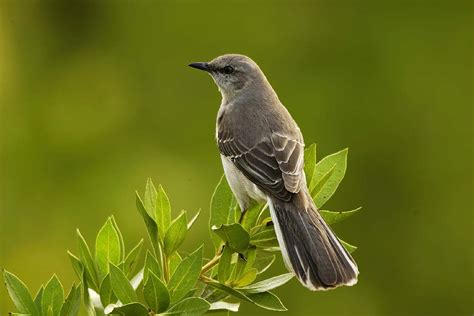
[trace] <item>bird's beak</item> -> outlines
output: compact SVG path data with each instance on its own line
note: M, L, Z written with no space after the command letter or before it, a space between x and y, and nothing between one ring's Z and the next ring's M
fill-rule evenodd
M210 70L209 64L205 62L197 62L187 65L189 66L198 69L203 70L209 72Z

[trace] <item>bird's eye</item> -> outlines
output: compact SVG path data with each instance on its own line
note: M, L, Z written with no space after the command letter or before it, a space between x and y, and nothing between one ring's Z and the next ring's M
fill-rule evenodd
M226 74L230 74L234 72L234 68L231 66L226 66L223 68L223 72Z

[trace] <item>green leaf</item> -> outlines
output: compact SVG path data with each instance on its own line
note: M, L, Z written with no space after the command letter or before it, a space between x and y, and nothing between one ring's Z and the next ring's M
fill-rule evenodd
M262 293L263 292L269 291L278 287L286 283L294 277L294 273L288 273L277 276L243 287L239 288L239 290L243 291L248 294Z
M278 241L274 230L271 226L270 228L265 229L251 236L250 241L250 243L260 248L263 248L274 247L278 246Z
M206 283L208 284L208 285L220 291L235 297L241 299L245 301L251 302L247 296L243 293L229 286L216 282L211 281Z
M168 286L170 293L171 298L171 302L174 303L178 301L192 289L194 288L200 274L202 261L202 246L199 248L184 259L176 269L169 282Z
M341 243L348 252L351 253L355 252L357 249L357 247L346 242L338 238Z
M265 205L259 204L253 204L245 213L242 220L241 225L247 230L249 230L256 225L259 216L261 212L263 207L265 207Z
M137 301L137 296L130 282L125 275L122 270L121 270L116 266L110 263L110 279L112 288L117 298L124 304L131 303Z
M101 302L104 308L110 304L116 302L117 298L114 293L112 287L110 278L110 274L103 279L103 280L101 284L99 293Z
M223 301L216 301L218 302L211 303L209 311L210 310L226 310L234 312L238 312L240 305L240 303L234 303Z
M88 316L95 316L96 314L94 307L90 298L89 292L88 289L89 289L88 278L86 275L87 273L85 269L84 267L82 270L82 278L81 276L82 284L81 289L84 305Z
M256 257L255 261L253 265L259 272L258 273L260 274L268 270L268 269L274 262L277 256L273 255L269 255L265 252L257 251Z
M314 187L315 183L313 183L314 176L315 172L316 161L316 150L317 146L314 143L305 149L304 158L304 169L306 177L307 186L310 190Z
M287 311L287 309L276 295L271 292L265 292L261 293L253 294L248 295L248 298L256 305L260 307L268 310L277 311Z
M166 193L161 185L159 185L157 193L156 204L156 220L158 227L160 238L163 239L165 233L168 229L170 225L171 219L171 207L169 199Z
M263 218L259 226L256 227L262 227L260 228L266 229L274 224L271 224L273 220L272 219L270 216L268 217Z
M224 224L219 227L212 227L212 231L220 237L223 241L228 243L229 247L230 247L236 252L242 252L246 251L249 245L250 237L247 231L238 223L228 225Z
M194 224L198 218L201 212L201 209L199 209L197 213L195 215L189 222L187 225L187 229L189 230Z
M187 219L186 212L183 211L171 224L166 233L164 239L164 251L167 256L171 255L175 251L177 250L184 240L186 235L187 229Z
M160 313L166 310L170 303L170 295L165 284L153 273L153 271L149 270L148 273L149 276L147 281L144 286L143 291L144 298L149 308L153 310L156 313Z
M287 310L281 302L277 296L270 292L266 292L254 294L247 295L238 290L234 289L231 287L221 284L217 282L207 282L208 285L226 293L235 297L254 304L260 307L268 310L279 311L285 311Z
M228 281L230 275L231 269L231 264L232 256L233 252L230 247L226 246L225 245L221 256L219 260L218 269L218 281L224 284Z
M113 225L119 236L120 244L121 260L124 260L125 256L125 247L124 243L123 236L113 215L110 216Z
M80 307L81 301L81 296L80 285L77 286L77 287L73 284L60 311L60 316L74 316L78 315Z
M78 241L79 253L79 257L84 268L86 272L86 276L90 282L90 286L97 291L98 290L99 282L97 273L94 261L93 261L91 253L87 244L84 238L78 228L76 232Z
M334 172L336 165L333 165L326 173L322 174L319 178L315 180L316 183L312 189L311 188L310 194L314 200L317 194L326 183L330 177L331 177Z
M101 279L108 274L109 270L109 262L118 265L121 261L121 252L120 238L111 220L110 217L102 227L97 235L96 241L95 254L95 260L98 270L100 278Z
M160 252L158 237L158 228L157 224L154 219L148 214L142 201L137 192L136 195L136 204L137 208L145 223L151 243L156 254L158 255Z
M63 288L59 280L55 274L46 285L43 293L41 302L43 315L47 315L49 307L51 309L54 315L59 315L63 303L64 297L64 293Z
M281 252L281 251L280 247L270 247L262 249L265 250L267 252Z
M194 288L193 288L185 294L181 300L186 298L193 297L197 297L197 295L193 295L196 293L197 289L197 287ZM197 284L195 285L197 286Z
M242 254L238 254L236 257L236 262L235 262L231 277L230 279L233 281L240 279L245 270L246 265L247 263Z
M28 289L24 283L17 277L13 274L5 270L3 271L4 279L8 293L14 304L19 313L26 314L37 315L39 314L36 308L36 306L30 294Z
M67 251L69 257L74 270L78 278L82 281L82 276L84 267L83 266L80 260L73 254L69 251Z
M115 307L110 314L117 314L127 316L147 316L149 315L148 310L146 307L141 304L137 302L132 302L134 303L129 303L121 306L119 307Z
M256 247L249 247L249 248L246 254L246 265L244 271L245 272L252 268L254 264L256 259L257 251Z
M192 316L205 314L210 308L210 304L205 300L201 298L195 297L191 297L183 300L178 303L168 310L165 314L168 315L177 315L175 314L181 315Z
M170 275L173 275L180 263L181 263L182 259L178 252L174 252L168 259L169 259L169 267Z
M212 196L210 210L210 218L209 225L211 233L211 236L216 250L221 246L221 241L216 235L212 233L212 227L216 226L217 227L224 224L231 224L235 222L236 213L237 209L237 202L224 176L222 176Z
M233 283L234 286L239 287L245 286L250 284L255 280L258 273L258 271L256 268L252 268L245 271L239 279L234 282Z
M171 207L169 199L166 193L160 184L157 191L150 178L148 179L145 192L144 199L144 207L149 216L154 220L158 228L159 237L162 241L169 226L171 221Z
M337 222L339 222L344 220L352 216L353 215L363 207L359 207L351 211L337 212L325 210L319 210L319 212L324 219L327 224L331 225Z
M157 196L158 194L154 185L150 177L147 180L144 197L144 205L147 212L150 216L156 220L156 202Z
M41 304L42 300L42 298L44 290L44 286L42 285L35 296L34 303L35 301L36 308L38 312L42 310Z
M262 219L269 218L271 221L269 206L268 208L268 204L265 204L262 208L259 215L257 219L257 221L256 225L260 225L265 221Z
M315 204L319 208L333 195L343 178L346 171L348 149L345 149L334 154L327 156L318 163L315 168L315 178L320 182L324 180L322 184L317 183L315 188L316 190L311 191ZM324 174L326 176L323 180Z
M148 280L148 271L151 271L156 275L160 277L162 276L162 270L160 265L152 253L147 250L146 257L145 256L144 272L143 283L146 284Z
M126 257L124 263L124 271L127 276L131 276L135 271L135 268L138 261L138 258L140 254L143 244L143 239L141 239L138 243L129 253Z

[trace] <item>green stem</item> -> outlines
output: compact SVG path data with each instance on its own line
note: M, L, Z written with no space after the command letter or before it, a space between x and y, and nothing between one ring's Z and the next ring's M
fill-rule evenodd
M208 271L218 264L220 259L221 258L224 246L224 243L222 242L219 247L218 250L213 258L202 267L200 275L203 276Z
M164 256L163 267L164 271L164 275L166 283L168 283L170 279L170 273L168 260L166 256Z
M199 278L202 282L207 283L218 282L218 281L204 275L200 275Z
M168 283L170 279L170 275L169 264L168 259L163 249L164 249L164 246L161 242L160 245L160 250L161 248L160 255L161 253L160 257L163 271L164 282Z
M204 273L205 273L211 269L216 265L219 263L220 258L222 254L220 253L218 253L218 254L203 266L201 270L201 274L203 277Z

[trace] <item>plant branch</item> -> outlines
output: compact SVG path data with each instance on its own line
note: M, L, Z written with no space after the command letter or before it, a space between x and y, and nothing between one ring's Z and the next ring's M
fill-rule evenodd
M219 253L215 255L212 259L203 266L201 270L201 276L204 276L204 272L205 273L211 269L218 264L220 259L222 255L222 254L220 251Z
M164 251L161 251L162 258L161 256L162 261L163 273L165 281L167 284L170 280L170 274L169 263L168 258ZM161 247L164 248L164 246Z

